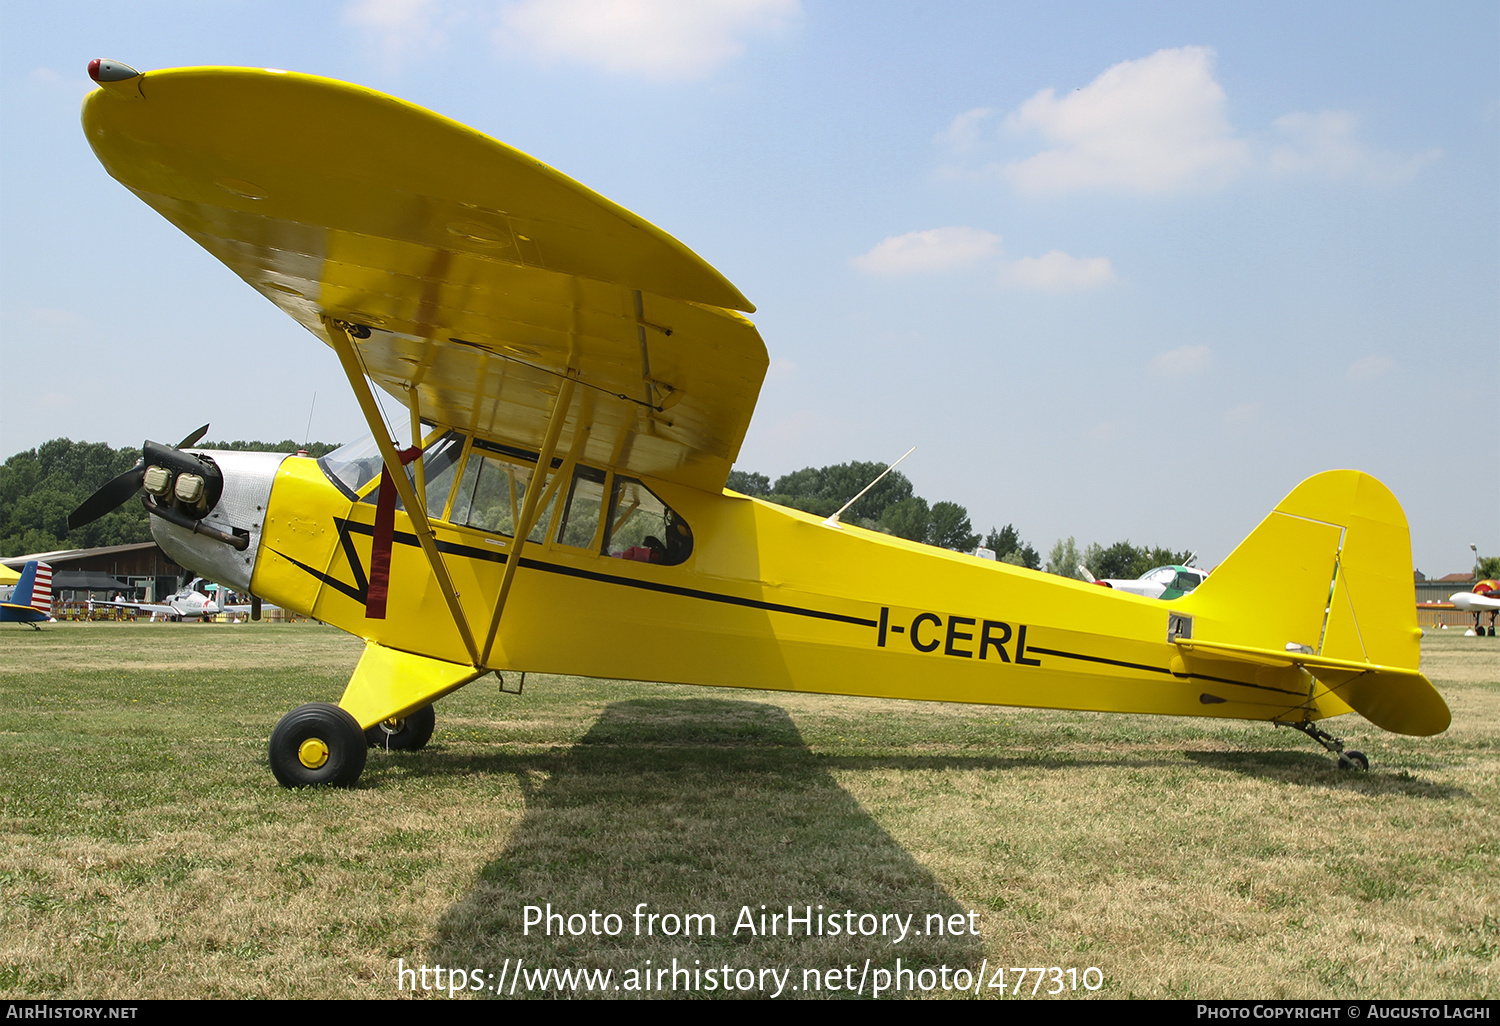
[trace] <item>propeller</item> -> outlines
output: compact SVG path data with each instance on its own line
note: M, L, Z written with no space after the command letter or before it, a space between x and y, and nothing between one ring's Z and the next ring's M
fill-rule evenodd
M184 449L192 447L206 435L211 424L205 423L203 426L191 433L178 443L175 448L180 449Z
M74 510L68 517L68 528L73 530L99 519L131 499L143 486L148 468L147 457L154 457L153 462L164 462L168 464L181 464L185 461L202 463L198 458L177 451L194 445L206 435L210 425L206 423L170 449L148 441L143 446L143 457L135 466L106 483ZM201 468L180 466L174 469L193 469L202 474ZM214 493L213 500L217 501L218 495ZM212 472L217 476L217 468Z
M81 504L68 516L68 528L74 530L98 519L122 505L134 496L142 485L145 472L145 463L139 460L134 467L109 481Z

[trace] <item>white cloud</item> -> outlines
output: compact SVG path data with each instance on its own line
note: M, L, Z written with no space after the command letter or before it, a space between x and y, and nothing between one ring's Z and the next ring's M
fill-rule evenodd
M350 0L343 11L343 21L362 30L382 52L388 64L394 64L415 52L440 50L446 44L446 35L441 25L444 20L438 0Z
M1407 181L1442 154L1436 149L1407 153L1377 149L1358 139L1356 115L1348 111L1293 112L1276 119L1266 130L1245 131L1230 122L1225 91L1214 77L1214 50L1202 46L1164 50L1110 67L1086 86L1059 95L1052 87L1036 93L1004 118L1011 134L1040 136L1048 147L1025 159L996 162L996 142L981 131L992 111L981 107L959 114L935 140L955 154L988 154L968 169L951 165L939 168L940 176L999 175L1022 193L1051 194L1098 190L1153 195L1217 189L1242 176L1357 178L1385 186Z
M1298 112L1286 115L1273 122L1273 132L1279 141L1272 145L1268 159L1270 171L1280 174L1314 174L1336 179L1360 176L1386 185L1409 180L1426 164L1440 157L1440 151L1434 150L1408 155L1372 149L1355 138L1356 118L1352 112L1324 110L1316 113Z
M962 152L974 149L980 143L982 123L994 113L990 108L977 108L958 115L950 123L936 138L955 151Z
M946 227L888 237L866 253L851 259L851 264L866 273L889 276L944 270L986 258L998 252L1001 240L999 236L979 229L967 227Z
M1112 66L1087 86L1059 98L1051 87L1036 94L1006 118L1007 127L1017 132L1036 131L1057 146L1024 160L1006 165L1003 172L1016 187L1027 192L1056 192L1100 188L1148 194L1221 185L1249 160L1248 143L1236 137L1226 115L1224 92L1211 73L1214 51L1202 46L1159 51L1148 57Z
M781 32L801 14L800 0L519 0L502 8L497 39L506 48L520 49L546 60L560 60L596 67L612 73L634 75L660 81L700 79L745 51L744 36Z
M1369 381L1387 374L1394 368L1395 362L1389 355L1371 355L1355 361L1348 369L1347 375L1350 380L1360 382Z
M1007 262L1000 270L1000 282L1010 287L1053 292L1075 291L1102 286L1117 280L1110 259L1106 257L1086 258L1074 257L1060 250L1054 250L1040 257L1029 257Z
M890 277L948 270L984 261L991 261L998 266L998 279L1002 285L1014 288L1054 292L1074 291L1102 286L1118 280L1108 257L1079 258L1057 249L1039 257L1025 257L1013 260L1003 259L1001 236L973 227L945 227L888 237L864 254L851 259L850 264L865 273Z
M1209 345L1187 345L1158 354L1149 362L1152 373L1168 377L1180 378L1193 376L1205 370L1209 366L1211 352Z

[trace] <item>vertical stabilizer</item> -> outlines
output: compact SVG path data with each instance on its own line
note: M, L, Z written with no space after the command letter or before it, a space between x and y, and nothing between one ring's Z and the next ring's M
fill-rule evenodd
M26 563L22 569L20 577L11 594L10 603L14 605L27 606L31 605L38 565L38 562L33 560Z
M1452 719L1445 702L1419 670L1421 632L1417 625L1408 525L1401 507L1390 491L1374 477L1354 471L1332 471L1309 478L1291 492L1193 594L1173 602L1174 608L1193 617L1191 641L1247 653L1270 666L1282 661L1303 668L1336 698L1386 730L1426 736L1446 729Z
M1331 471L1311 477L1294 489L1188 599L1177 602L1195 607L1195 638L1281 651L1293 645L1320 656L1415 670L1420 657L1408 524L1394 495L1374 477L1355 471Z

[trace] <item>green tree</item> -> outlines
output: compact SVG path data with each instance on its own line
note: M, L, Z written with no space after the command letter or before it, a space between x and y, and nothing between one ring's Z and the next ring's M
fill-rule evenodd
M115 450L103 443L74 442L62 437L10 457L0 468L0 554L15 555L49 550L124 544L149 540L148 515L139 503L130 503L75 531L68 531L67 516L104 483L135 466L140 451L130 448Z
M1096 578L1123 579L1134 579L1151 569L1148 553L1125 540L1116 543L1105 549L1095 558L1086 560L1086 565Z
M918 496L912 496L891 505L883 513L878 525L884 530L898 537L920 542L926 542L928 536L930 513L926 500Z
M240 440L225 442L204 442L194 448L229 451L254 451L284 453L293 453L304 450L312 457L318 458L339 447L342 443L307 442L301 443L286 439L279 442L248 441Z
M73 532L67 529L67 516L109 480L133 468L141 454L134 448L115 449L104 443L75 442L62 437L9 457L0 468L0 554L8 556L61 549L97 547L150 541L149 515L139 502L131 501ZM247 442L207 443L202 448L295 452L300 445L289 440L279 443ZM329 443L311 443L306 448L315 456L337 447Z
M729 489L745 495L757 497L765 497L771 494L771 483L768 477L763 474L733 470L729 473L726 485Z
M972 552L979 543L979 536L972 532L970 519L964 507L955 503L943 501L932 505L929 517L927 543L939 547L961 552Z
M998 532L993 526L984 539L984 547L994 551L998 560L1004 561L1006 556L1020 548L1018 533L1013 524L1008 524Z
M1018 533L1013 524L1007 524L1005 528L998 531L992 527L985 539L984 546L996 552L996 560L1033 569L1040 569L1041 565L1040 557L1036 549L1029 544L1021 542Z
M1500 579L1500 555L1491 557L1483 557L1478 560L1478 568L1481 579Z
M778 478L771 490L768 500L826 517L834 513L887 469L886 464L856 461L819 468L809 467ZM891 471L844 514L845 519L871 524L878 523L887 508L912 496L912 484L900 471Z
M1058 540L1049 553L1046 568L1046 572L1074 579L1080 579L1077 568L1083 561L1077 549L1075 538L1069 537L1066 541Z
M1184 565L1194 554L1191 550L1177 551L1158 546L1149 548L1134 545L1125 539L1106 548L1091 543L1084 552L1083 563L1096 578L1124 580L1134 579L1157 567L1171 565Z

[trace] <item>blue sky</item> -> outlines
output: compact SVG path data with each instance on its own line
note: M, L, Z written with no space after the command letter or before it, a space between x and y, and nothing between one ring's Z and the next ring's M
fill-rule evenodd
M1299 480L1324 468L1355 467L1384 479L1408 511L1416 565L1431 576L1470 567L1469 544L1500 553L1500 457L1494 425L1500 370L1500 10L1494 3L1348 4L1048 4L938 3L365 0L314 5L266 2L0 5L5 92L0 102L0 457L61 435L122 445L177 438L210 419L214 437L301 437L312 409L312 437L348 440L364 428L331 354L103 173L77 128L88 59L109 56L141 69L215 63L281 67L358 82L414 101L522 148L670 231L722 270L752 301L773 362L738 466L772 475L848 459L889 460L918 445L903 467L922 495L964 503L980 531L1010 522L1043 553L1058 537L1196 548L1213 565Z

